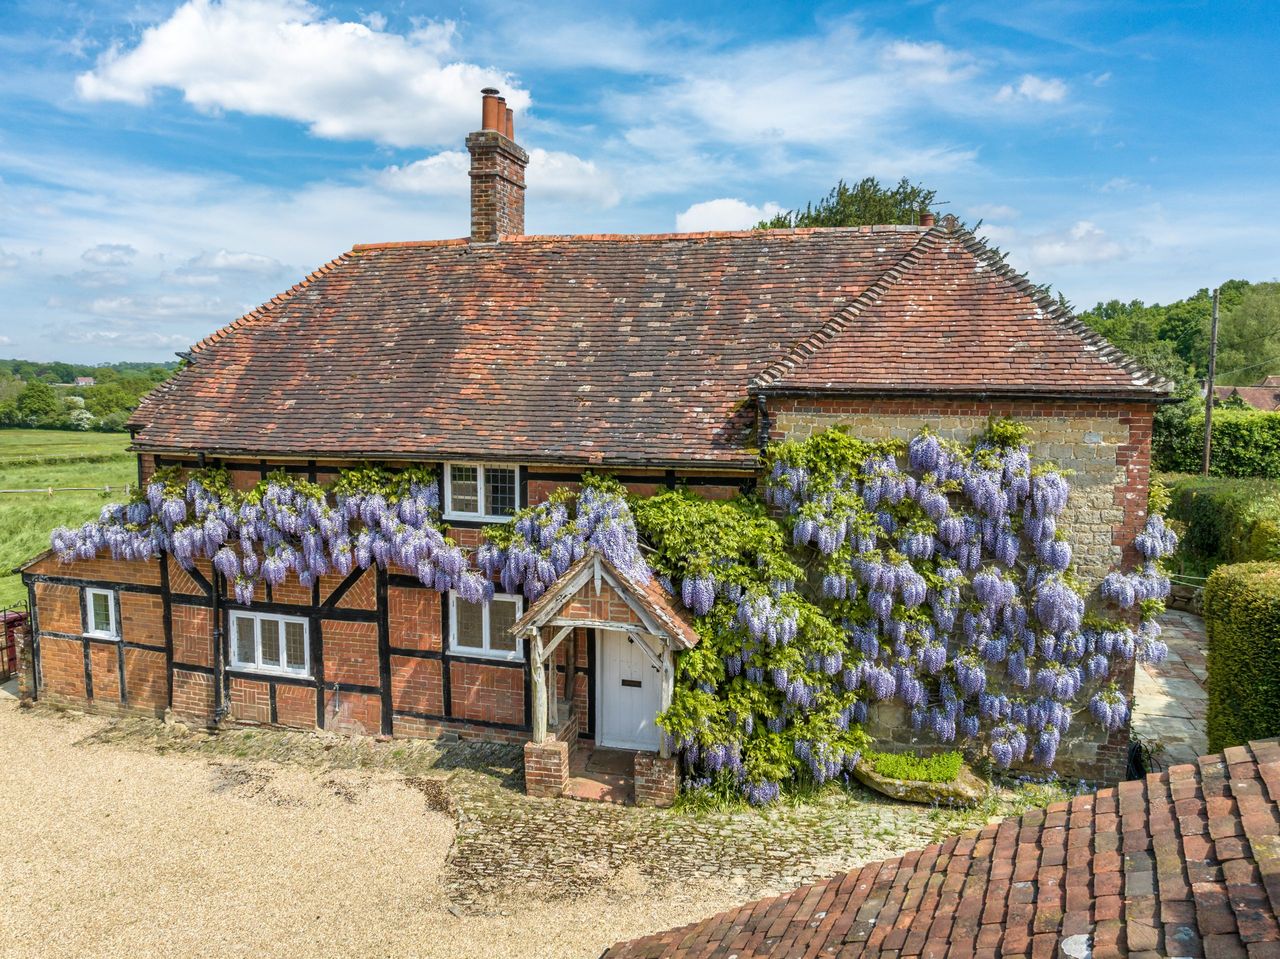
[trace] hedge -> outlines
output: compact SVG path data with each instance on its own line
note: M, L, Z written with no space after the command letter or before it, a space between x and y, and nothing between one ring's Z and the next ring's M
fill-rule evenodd
M1161 477L1171 499L1165 515L1185 526L1179 530L1181 540L1175 563L1180 560L1184 572L1208 571L1219 564L1270 561L1280 561L1280 482L1256 479L1206 478L1199 476L1172 475Z
M1212 428L1213 436L1210 473L1215 476L1280 479L1280 413L1249 409L1215 408ZM1162 418L1153 441L1153 461L1156 469L1173 472L1197 472L1201 469L1204 431L1203 406L1199 404L1185 404L1177 410L1187 409L1185 416L1174 411Z
M1209 751L1214 752L1250 741L1280 735L1280 563L1252 563L1220 566L1208 579L1204 609L1208 638L1208 704L1207 727Z

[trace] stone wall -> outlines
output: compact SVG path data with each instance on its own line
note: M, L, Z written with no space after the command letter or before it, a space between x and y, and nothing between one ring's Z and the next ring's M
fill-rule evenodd
M771 401L769 411L769 440L803 439L834 426L845 426L852 435L868 440L909 439L926 426L943 437L965 443L983 430L991 417L1006 417L1026 423L1034 429L1029 439L1034 460L1051 460L1066 473L1072 491L1059 525L1072 544L1077 571L1087 582L1096 583L1111 569L1137 561L1131 542L1146 520L1153 404L1072 401L1005 401L914 399L833 400L804 398ZM1061 745L1057 770L1066 775L1113 781L1124 777L1129 737L1127 728L1107 737L1086 717L1080 717ZM868 730L876 740L899 748L926 751L935 746L912 731L905 710L895 705L878 706ZM1134 671L1131 666L1115 679L1121 688L1131 695Z

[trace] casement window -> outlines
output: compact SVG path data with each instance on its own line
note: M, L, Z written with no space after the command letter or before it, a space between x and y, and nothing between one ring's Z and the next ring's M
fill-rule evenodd
M84 601L85 635L107 639L120 639L116 608L116 592L111 590L87 588L84 591Z
M305 676L310 675L308 631L307 619L270 614L233 611L231 615L231 663L234 668Z
M492 521L509 519L521 508L517 466L511 465L494 465L471 463L448 463L445 467L444 497L445 501L445 518Z
M472 604L458 597L456 593L450 592L450 650L457 654L516 660L523 659L523 642L511 634L511 628L523 612L523 597L517 594L496 594L488 604Z

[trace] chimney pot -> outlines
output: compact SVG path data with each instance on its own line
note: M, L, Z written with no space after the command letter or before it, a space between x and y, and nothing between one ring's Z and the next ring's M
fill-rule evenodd
M490 87L482 89L482 129L501 132L503 124L501 113L505 103L499 95L499 90Z
M935 226L936 220L934 213L927 211L923 211L920 216L920 226L927 228L931 228Z
M505 113L505 125L506 123L505 135L510 139L514 141L514 133L513 110L508 108Z

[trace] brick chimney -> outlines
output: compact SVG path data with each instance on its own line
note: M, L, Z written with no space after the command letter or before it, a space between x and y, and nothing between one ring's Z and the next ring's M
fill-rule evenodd
M471 156L471 242L495 242L503 235L522 235L524 231L524 208L525 170L530 156L513 140L513 114L495 88L485 88L482 92L482 129L467 136L466 143Z

